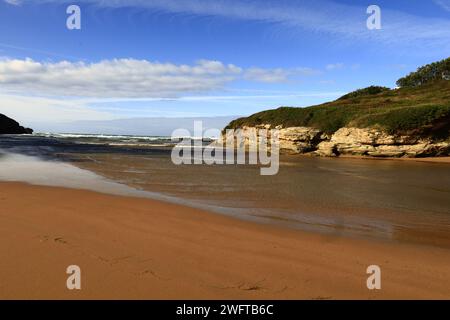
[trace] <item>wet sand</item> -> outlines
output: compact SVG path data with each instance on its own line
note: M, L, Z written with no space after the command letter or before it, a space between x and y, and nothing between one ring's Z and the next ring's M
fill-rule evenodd
M325 233L336 236L373 238L402 243L412 243L450 248L450 177L446 158L429 159L433 164L421 159L406 160L359 158L346 159L299 156L281 156L279 173L274 176L261 176L258 166L221 165L217 166L199 165L175 166L170 159L170 148L99 144L81 140L54 139L36 136L14 136L0 139L0 181L20 181L34 184L86 189L128 196L139 196L172 202L248 220L311 232Z
M410 157L379 157L359 156L345 155L341 155L340 158L358 159L379 160L384 160L405 161L418 162L439 163L443 163L450 164L450 156L434 157L421 157L423 158L418 157L414 158Z
M450 179L448 163L424 163L412 161L400 161L348 158L350 159L287 156L280 158L280 172L274 176L260 176L258 166L218 166L196 165L175 166L167 156L147 156L112 153L94 154L71 154L77 161L72 164L96 173L113 181L117 181L137 189L171 196L180 199L182 204L193 203L209 205L208 210L248 220L307 231L325 233L338 236L354 236L387 240L402 243L406 242L450 248Z
M450 299L450 250L429 246L345 238L315 234L238 220L200 210L147 199L107 195L89 191L1 182L0 187L0 253L0 298L55 298L59 299L120 298L155 299L159 298L200 299L232 298L237 299L372 299L425 298ZM66 267L73 264L80 265L82 274L82 291L70 291L66 289ZM371 291L366 288L366 267L373 264L380 265L382 272L382 290Z

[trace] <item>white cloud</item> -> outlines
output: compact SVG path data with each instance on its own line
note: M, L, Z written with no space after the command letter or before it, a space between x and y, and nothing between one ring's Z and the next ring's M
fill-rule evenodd
M115 98L120 97L138 98L143 97L150 98L176 97L181 94L206 92L218 89L222 89L229 83L238 79L269 83L284 82L292 77L313 75L319 72L309 68L277 69L250 68L244 69L232 64L225 64L219 61L201 60L193 65L178 65L171 63L150 62L146 60L124 59L104 60L96 63L74 62L63 61L59 62L40 62L29 59L7 59L0 60L0 87L2 91L23 94L37 94L43 96L101 97Z
M329 64L326 66L326 70L330 71L342 69L344 66L344 64L342 63L335 63L333 64Z
M177 65L169 63L150 62L145 60L125 59L106 60L96 63L73 62L63 61L54 63L44 62L39 62L29 59L21 60L0 60L0 84L2 89L15 92L23 92L43 95L62 96L97 97L170 97L181 93L210 91L221 87L232 80L243 71L232 64L226 65L220 62L203 60L193 65Z

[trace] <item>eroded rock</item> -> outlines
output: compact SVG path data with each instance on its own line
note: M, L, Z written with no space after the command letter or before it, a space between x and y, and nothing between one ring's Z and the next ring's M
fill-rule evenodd
M326 134L317 129L309 127L292 127L284 128L281 126L274 127L279 130L279 135L280 151L287 153L311 153L315 155L331 157L341 155L351 155L381 157L414 157L437 156L447 156L450 152L450 141L445 141L435 142L430 139L404 135L392 135L375 128L341 128L332 135ZM248 142L248 138L251 134L255 134L255 129L272 129L270 125L262 125L255 127L243 127L242 131Z

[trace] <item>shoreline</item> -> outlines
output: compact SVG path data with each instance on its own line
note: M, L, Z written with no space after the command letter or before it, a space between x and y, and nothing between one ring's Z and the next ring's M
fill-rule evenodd
M109 299L333 299L450 299L450 274L450 250L420 245L391 243L383 241L343 238L337 236L316 234L249 222L215 214L206 211L155 200L102 194L90 191L30 185L22 183L0 182L0 200L2 204L0 230L4 240L0 244L4 257L0 262L0 299L88 299L92 298ZM82 290L73 292L65 288L67 265L78 264L82 271ZM366 267L376 263L382 268L382 290L369 291L366 286Z
M417 158L403 157L382 157L362 156L342 155L337 158L359 159L380 160L386 160L403 161L418 162L437 163L441 163L450 164L450 156L434 157L424 157L420 158L416 157Z
M450 164L450 156L430 157L376 157L372 156L350 155L341 155L332 157L328 157L320 156L308 153L301 154L282 154L283 156L292 157L314 157L334 159L349 159L372 160L376 160L385 161L390 160L399 161L418 162L437 163L441 163Z
M447 221L447 207L443 210L437 205L434 215L424 215L422 211L403 212L392 207L377 206L376 202L371 205L350 202L332 206L328 203L309 197L302 198L298 201L291 197L288 201L267 195L266 199L272 199L261 204L253 195L245 198L234 195L225 197L215 185L204 179L197 182L204 187L203 193L194 193L189 188L184 188L185 183L201 175L208 177L212 170L192 166L180 174L184 177L175 179L168 175L151 174L151 180L142 179L142 175L164 167L166 172L171 172L170 162L160 161L147 167L147 158L114 155L115 161L110 160L111 155L107 153L100 157L89 154L76 154L67 161L47 161L38 157L7 153L0 171L0 181L17 181L37 185L87 190L113 195L146 198L177 204L232 217L241 220L315 233L330 234L360 239L375 239L391 241L398 243L413 243L446 248L450 248L449 229L439 221ZM369 181L378 182L379 176L374 181L367 176L368 171L360 170L352 172L355 163L364 164L360 158L347 161L334 161L330 158L302 157L281 160L288 170L295 163L302 163L303 171L315 172L309 179L314 182L317 176L315 169L318 164L322 173L342 171L342 175L332 175L336 178L354 176L357 181L345 180L336 185L356 183L362 177ZM217 177L226 176L231 182L231 186L241 194L248 192L248 186L241 189L242 175L238 173L239 181L230 174L235 174L229 170L220 173ZM289 182L298 167L292 168L277 184ZM380 163L368 162L366 168L377 167ZM366 184L372 192L377 192L372 183ZM248 174L244 180L252 182L253 176ZM313 166L307 165L306 159L313 160ZM411 166L405 165L397 165L398 169ZM330 162L334 163L337 167L326 166ZM174 187L169 186L166 181L171 181ZM426 177L430 176L431 171L427 170ZM325 160L325 167L319 164ZM349 163L351 167L341 166ZM421 210L433 209L431 206ZM384 188L377 191L384 193ZM212 173L217 175L217 169ZM290 192L288 187L285 192ZM441 171L446 169L442 166Z

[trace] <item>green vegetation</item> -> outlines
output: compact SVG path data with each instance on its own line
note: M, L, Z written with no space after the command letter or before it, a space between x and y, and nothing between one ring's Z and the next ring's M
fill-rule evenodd
M338 99L340 100L345 99L347 99L361 97L361 96L374 95L384 92L390 91L391 89L386 87L378 86L371 86L366 88L365 88L354 91L347 94Z
M284 127L301 126L315 127L327 133L333 133L342 127L375 127L390 133L414 134L448 138L450 134L450 81L445 80L441 77L418 86L406 86L393 90L383 87L377 87L373 86L350 93L332 102L306 108L284 107L257 113L245 118L240 118L231 122L226 128L237 128L245 126L253 126L263 124L270 124L274 127L280 125ZM424 67L419 69L419 72L424 72ZM449 59L443 61L448 64Z
M436 62L420 67L417 71L410 74L402 78L397 81L397 85L400 87L415 87L432 82L446 78L449 80L450 74L450 58L448 58L437 62Z

